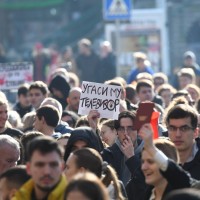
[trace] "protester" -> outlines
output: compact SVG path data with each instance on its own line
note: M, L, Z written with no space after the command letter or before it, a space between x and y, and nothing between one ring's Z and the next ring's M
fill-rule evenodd
M194 178L200 180L200 173L199 169L200 157L200 150L198 134L198 114L196 110L194 108L187 104L177 104L179 105L174 105L168 112L166 115L165 121L168 131L169 137L171 140L175 145L178 151L180 158L180 163L184 170L188 171L191 175Z
M57 132L55 132L55 129L58 124L59 120L59 114L58 110L54 107L50 105L46 105L39 108L36 112L36 116L34 126L35 130L42 132L45 135L51 136L55 138L57 138L61 136L61 133Z
M77 73L76 64L75 62L72 48L69 46L65 46L63 50L62 49L61 61L62 63L68 65L67 70L72 72Z
M108 80L111 79L113 79L116 75L116 58L113 52L111 43L108 41L103 41L100 45L100 59L98 69L98 76L96 82L103 83Z
M17 138L19 139L23 134L20 130L12 128L8 126L8 102L6 98L4 98L0 97L0 135L10 135L12 137Z
M91 81L95 82L96 81L98 77L98 73L95 71L98 70L99 60L99 58L96 53L92 50L92 46L91 41L85 38L83 39L81 39L78 43L78 47L79 53L76 59L76 63L79 76L82 82L83 81Z
M102 139L102 141L106 143L108 146L112 146L114 144L117 137L117 132L115 128L115 125L114 120L107 120L103 121L100 125L100 135Z
M188 84L185 89L188 91L192 99L196 104L197 102L200 98L200 90L198 86L194 84Z
M48 105L55 107L58 111L59 117L59 122L55 129L55 132L58 132L62 134L69 133L74 129L70 127L69 128L69 124L61 120L63 119L61 119L62 113L63 112L62 105L55 99L50 97L46 97L48 98L45 98L41 104L40 108L41 107Z
M136 67L131 70L128 76L127 83L130 84L137 79L136 78L136 77L139 73L146 72L152 75L154 74L154 72L152 68L150 66L146 65L145 61L147 60L147 57L145 53L139 52L137 52L133 54L133 56L135 60Z
M172 99L172 96L176 93L176 89L172 86L169 84L162 84L162 85L158 87L156 91L159 96L161 96L161 97L163 100L163 108L167 108L169 105Z
M1 200L11 200L13 196L14 196L16 192L24 183L30 179L30 177L26 172L26 168L24 165L21 165L10 168L3 173L0 176L0 195Z
M155 94L154 89L153 83L151 81L147 80L140 80L142 81L138 81L136 86L136 90L138 99L138 102L151 101L155 103L161 105L159 106L163 106L163 102L161 97Z
M65 111L67 110L63 111L62 115L62 119L61 117L62 121L63 121L67 123L68 123L68 124L71 128L75 128L75 126L79 118L80 118L75 112L71 111Z
M168 78L165 74L161 72L158 72L154 74L153 77L154 88L155 90L160 86L164 84L167 84L168 82Z
M75 128L76 128L84 126L86 126L90 127L90 126L87 116L82 116L76 121Z
M137 104L138 100L137 98L135 86L130 84L125 87L126 92L126 96L127 100L131 101L130 102L130 103L135 104Z
M86 199L91 200L107 200L111 199L109 198L106 190L105 187L97 177L91 173L88 172L83 174L78 174L71 182L70 181L66 189L65 194L64 200L78 200L78 199L82 200Z
M82 126L84 127L75 128L71 133L71 135L66 146L64 158L65 162L67 160L69 156L74 150L79 149L86 147L89 147L94 149L98 151L99 152L101 152L103 146L99 137L90 127L86 127Z
M116 171L119 179L123 182L126 188L127 195L130 200L135 199L139 200L143 197L146 187L143 174L141 170L141 152L143 148L143 143L141 139L137 135L137 130L134 129L135 113L130 111L124 111L119 114L118 120L115 120L115 128L117 131L117 138L112 146L104 149L102 153L103 160L108 162Z
M29 200L33 199L64 200L64 191L66 187L66 180L64 176L62 176L62 149L58 145L56 141L50 137L46 136L37 137L29 143L27 154L28 154L27 172L32 178L22 186L15 194L13 200L20 200L24 199Z
M109 192L111 200L112 199L124 200L123 199L122 190L123 188L118 181L116 173L113 168L106 163L103 163L103 161L100 155L96 150L89 148L84 148L75 151L72 153L70 155L66 162L65 174L67 178L67 180L71 180L76 174L80 172L84 173L86 172L90 172L94 173L97 177L99 177L107 188Z
M39 108L41 103L42 103L43 100L47 97L49 92L48 89L47 85L44 82L40 81L36 81L32 83L29 88L29 92L30 100L31 104L35 110Z
M49 84L49 89L51 93L53 98L54 98L61 103L63 110L66 108L67 104L67 98L69 94L70 89L71 87L70 88L68 77L67 77L62 74L57 74L57 75L53 77Z
M47 54L44 50L44 49L43 45L39 42L37 42L34 47L32 54L32 60L34 68L34 81L39 81L37 80L44 81L45 83L47 75L47 73L46 75L50 62L50 55Z
M69 92L69 95L66 100L68 105L67 106L65 109L65 110L72 111L76 113L78 113L79 105L80 98L81 92L82 91L81 88L77 87L72 88Z
M18 89L17 96L18 94L18 102L14 105L13 110L17 111L21 118L23 118L23 117L26 113L31 112L33 108L30 102L29 96L28 93L29 89L29 85L28 84L25 84L21 85Z
M72 72L68 72L69 78L69 83L71 87L71 88L76 87L80 87L80 81L78 76L76 76L78 75Z
M20 159L20 146L19 142L12 137L8 135L0 135L0 175L8 169L17 165L17 163Z
M185 89L185 87L189 84L195 84L196 80L196 76L193 70L194 69L187 68L183 68L178 72L177 76L178 75L179 88L181 89Z
M177 150L174 144L166 138L155 139L154 144L152 139L153 134L153 130L150 124L144 124L140 130L139 135L143 138L144 142L144 148L142 152L142 170L144 174L146 184L153 186L148 188L145 195L144 199L162 199L171 191L177 189L191 187L190 176L186 173L185 173L183 169L179 168L178 170L173 170L173 165L170 160L171 158L175 162L179 162L179 158Z
M39 136L43 136L44 134L40 132L36 131L31 131L29 132L28 132L21 137L20 140L21 145L22 157L21 159L23 164L27 164L26 163L28 160L27 149L28 151L28 143L32 141L35 138Z

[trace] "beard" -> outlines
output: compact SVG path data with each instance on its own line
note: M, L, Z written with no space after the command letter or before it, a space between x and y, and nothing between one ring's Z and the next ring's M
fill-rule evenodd
M52 184L43 186L39 184L36 184L36 187L40 190L44 192L49 192L53 190L55 188L59 181L58 182L52 185L50 185ZM54 179L50 176L45 176L40 179L41 181L43 178L47 178L47 177L52 180Z
M52 185L46 186L42 186L38 184L36 184L36 187L40 190L44 192L50 192L51 191L56 187L57 183L55 185L51 186Z

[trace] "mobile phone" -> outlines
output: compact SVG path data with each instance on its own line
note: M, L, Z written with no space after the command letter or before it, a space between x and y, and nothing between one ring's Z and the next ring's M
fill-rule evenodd
M133 126L135 130L139 130L142 126L142 125L146 123L150 123L151 119L151 116L154 110L154 103L149 101L145 101L147 102L142 102L140 103L138 108L136 112L136 116Z

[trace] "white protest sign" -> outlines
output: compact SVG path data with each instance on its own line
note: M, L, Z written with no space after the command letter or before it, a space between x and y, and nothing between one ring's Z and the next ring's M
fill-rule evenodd
M26 83L31 83L33 80L33 67L32 63L24 62L19 62L15 63L0 63L0 90L2 90L17 89L21 84Z
M83 81L82 86L82 92L80 98L79 109L78 114L82 115L86 115L88 114L90 110L96 110L100 113L100 117L103 118L118 119L119 111L120 100L122 89L120 86L116 86L103 84L90 82Z

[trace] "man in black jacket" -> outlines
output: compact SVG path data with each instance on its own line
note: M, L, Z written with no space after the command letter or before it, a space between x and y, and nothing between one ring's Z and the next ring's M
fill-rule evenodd
M21 118L23 118L23 116L27 113L31 112L33 109L32 105L31 105L28 93L29 91L29 86L28 84L25 84L21 85L18 89L17 96L18 94L18 101L13 108L13 110L17 111Z
M192 107L190 105L184 104L180 104L173 106L168 112L166 118L166 124L168 129L168 133L170 138L177 148L179 153L180 159L180 164L182 165L183 169L189 172L193 178L200 180L200 140L198 136L198 114L196 110Z
M116 171L120 180L122 180L125 186L127 185L127 194L130 199L140 199L145 191L145 186L144 177L141 170L140 154L143 148L143 143L137 136L137 132L134 128L133 125L135 118L135 113L128 111L124 111L119 114L119 118L115 122L115 127L117 131L118 137L115 143L110 147L103 150L102 156L104 160L111 164ZM128 185L126 184L130 181Z

